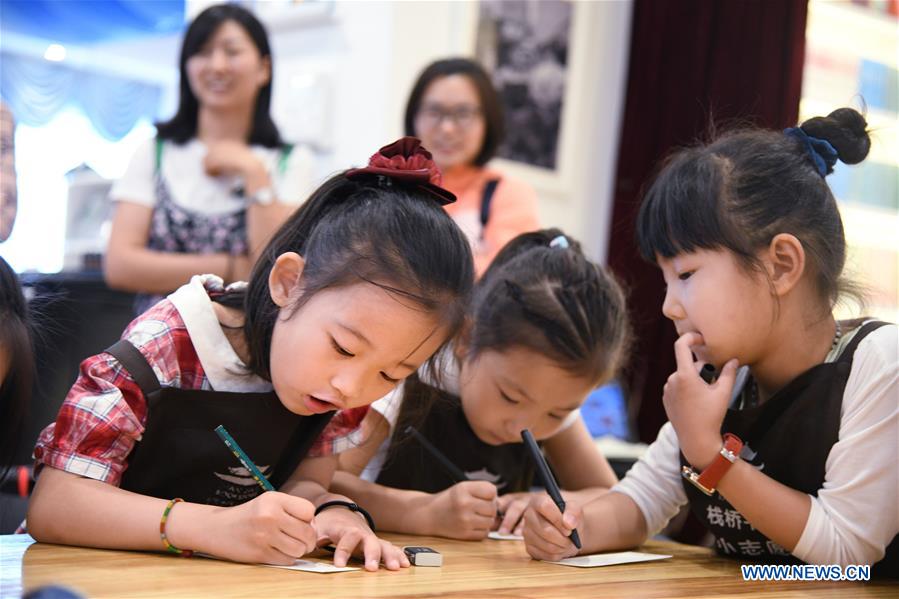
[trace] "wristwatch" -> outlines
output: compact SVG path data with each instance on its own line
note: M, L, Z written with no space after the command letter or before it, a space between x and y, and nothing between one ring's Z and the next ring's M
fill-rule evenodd
M701 474L697 474L691 466L682 466L682 476L690 482L706 495L710 496L715 493L715 489L721 479L737 459L743 446L743 442L737 436L727 432L723 437L724 444L720 452L711 463L703 470Z
M256 190L256 191L251 198L252 201L261 205L269 205L273 203L275 199L274 191L271 186L266 186Z

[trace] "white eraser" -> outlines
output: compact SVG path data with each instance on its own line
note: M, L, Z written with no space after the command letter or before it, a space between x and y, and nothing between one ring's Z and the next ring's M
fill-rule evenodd
M442 555L438 552L428 547L420 546L407 546L402 548L413 566L425 566L438 567L442 566Z

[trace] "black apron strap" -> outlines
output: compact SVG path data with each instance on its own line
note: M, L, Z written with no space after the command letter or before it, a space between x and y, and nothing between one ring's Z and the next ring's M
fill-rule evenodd
M129 373L138 385L145 396L159 390L161 386L152 368L146 359L134 345L123 338L105 350L119 361Z
M483 190L480 208L480 222L482 229L481 237L483 238L483 229L486 225L489 219L492 200L496 189L501 179L492 179L487 181Z
M860 329L854 336L841 353L836 362L844 362L851 365L855 351L858 345L867 335L881 327L889 324L881 321L872 321L863 325Z
M792 404L796 396L792 395L782 400L774 402L762 412L758 419L753 425L749 433L745 435L744 443L750 444L756 440L759 435L770 429L773 424ZM844 373L848 374L857 345L871 332L889 323L879 322L870 322L862 327L843 350L835 362ZM842 394L842 388L837 391Z

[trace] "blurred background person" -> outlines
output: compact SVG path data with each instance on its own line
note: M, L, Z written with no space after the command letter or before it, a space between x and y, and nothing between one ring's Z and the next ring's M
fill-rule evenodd
M17 210L17 194L16 175L14 155L14 143L15 123L12 113L6 104L0 102L0 242L6 241L9 237L15 221Z
M539 229L537 193L527 184L486 166L504 137L504 117L502 104L488 75L478 63L465 58L451 58L433 62L422 71L412 89L407 103L404 122L406 133L420 138L443 173L443 185L458 197L457 202L446 208L471 242L477 275L481 274L504 244L520 233Z
M180 95L178 111L170 121L157 124L157 137L137 150L124 176L115 183L109 195L117 202L105 264L105 277L110 287L139 292L135 308L140 313L195 274L213 272L228 282L247 279L256 255L270 236L304 198L311 185L311 156L284 143L269 113L271 100L272 58L266 31L254 15L237 5L215 5L201 12L188 27L180 53Z

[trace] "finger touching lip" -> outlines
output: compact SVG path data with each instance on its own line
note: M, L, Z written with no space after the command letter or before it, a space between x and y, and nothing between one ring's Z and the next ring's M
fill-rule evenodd
M702 335L695 331L688 331L681 334L680 335L678 340L686 344L690 347L701 345L704 343L704 339Z

